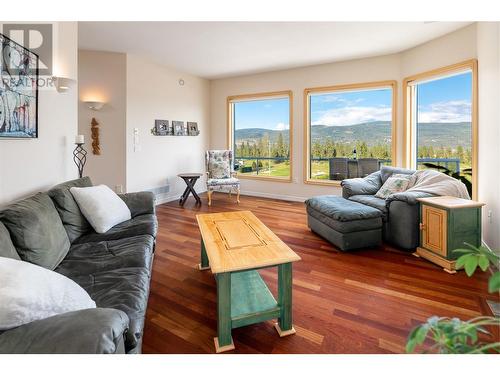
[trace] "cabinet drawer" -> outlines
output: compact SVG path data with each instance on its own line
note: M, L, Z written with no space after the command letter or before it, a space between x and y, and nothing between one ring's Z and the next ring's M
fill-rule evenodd
M446 257L447 255L447 211L426 205L422 205L422 221L421 225L422 247L423 247L441 256Z

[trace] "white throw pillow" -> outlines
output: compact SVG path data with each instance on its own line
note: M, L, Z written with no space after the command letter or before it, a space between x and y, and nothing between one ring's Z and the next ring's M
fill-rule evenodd
M90 297L86 291L73 281L63 275L31 263L4 257L0 257L0 330L5 330L13 328L41 319L68 312L96 307L95 303Z
M389 177L383 185L375 195L375 197L385 199L391 195L395 193L406 191L408 188L410 180L413 175L403 174L394 174Z
M130 210L126 204L118 195L105 185L97 185L99 186L85 187L82 188L76 187L69 188L71 193L75 199L82 213L97 233L104 233L114 226L120 223L131 219L131 214Z

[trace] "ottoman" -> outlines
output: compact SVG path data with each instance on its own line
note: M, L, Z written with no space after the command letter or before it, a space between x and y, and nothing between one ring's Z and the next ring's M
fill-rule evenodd
M319 196L308 199L305 203L307 212L308 226L312 231L318 234L333 244L338 248L343 251L351 250L366 247L374 247L380 245L382 237L382 212L375 208L337 196L328 195L326 196Z

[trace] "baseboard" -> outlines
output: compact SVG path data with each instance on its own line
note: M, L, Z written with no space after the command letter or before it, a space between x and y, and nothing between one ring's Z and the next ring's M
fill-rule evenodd
M307 199L309 198L305 197L302 197L290 195L277 194L258 192L245 190L241 190L241 195L245 195L258 197L275 199L289 201L299 202L303 202Z

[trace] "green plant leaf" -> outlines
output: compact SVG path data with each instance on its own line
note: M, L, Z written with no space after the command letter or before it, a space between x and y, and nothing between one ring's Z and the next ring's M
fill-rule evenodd
M491 276L489 280L488 289L489 293L494 293L500 291L500 271L497 271Z
M473 275L478 265L478 257L474 255L470 255L465 262L464 268L466 273L469 277Z
M481 255L478 260L478 264L482 271L485 272L488 268L490 263L489 260L485 255Z
M468 259L475 256L474 254L468 253L470 254L466 254L459 257L456 262L456 269L460 269L463 268Z

